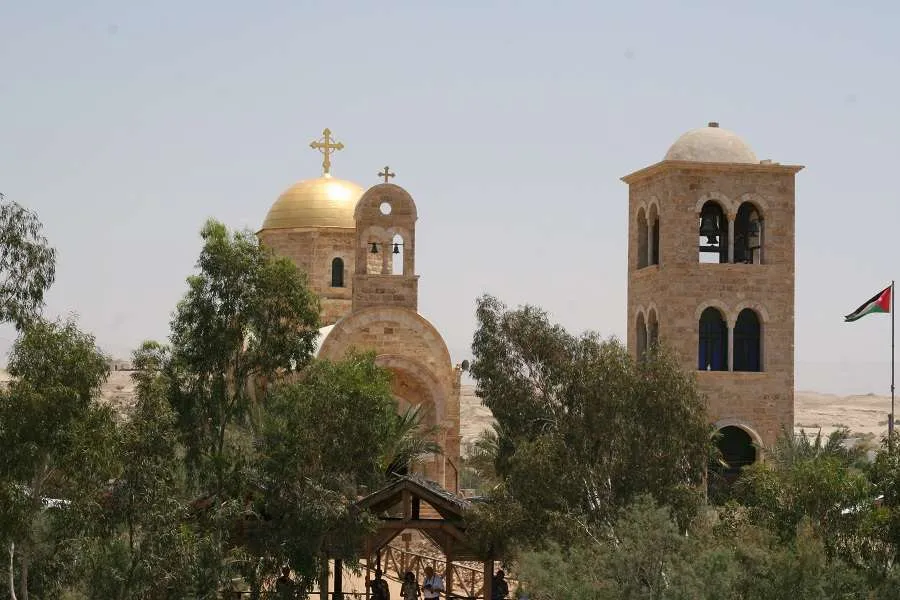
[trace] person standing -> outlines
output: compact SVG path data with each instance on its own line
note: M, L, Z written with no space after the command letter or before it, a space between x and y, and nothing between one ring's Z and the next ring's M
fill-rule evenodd
M295 587L290 575L290 569L287 565L282 568L282 574L276 581L275 589L277 600L288 600L295 597Z
M414 575L411 571L406 571L400 592L401 596L401 600L418 600L420 597L420 591Z
M389 600L390 596L389 588L387 582L382 577L382 572L380 568L376 567L375 572L375 579L370 581L366 579L366 586L371 588L372 600Z
M492 585L492 600L505 600L509 593L508 585L505 579L505 574L503 570L498 570L493 578Z
M425 577L423 584L423 598L426 600L439 599L444 588L443 580L439 575L435 574L433 567L427 566L424 571Z

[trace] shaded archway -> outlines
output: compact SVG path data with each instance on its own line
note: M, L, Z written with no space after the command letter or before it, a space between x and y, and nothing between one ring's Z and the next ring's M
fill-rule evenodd
M656 205L652 205L649 210L648 221L648 227L649 265L658 265L660 261L660 223L658 207Z
M720 204L713 200L709 200L703 205L699 215L699 263L728 263L728 221L725 211Z
M762 264L763 238L763 220L759 210L751 202L743 202L738 209L735 221L734 247L733 254L735 263Z
M757 372L762 371L762 351L760 319L755 311L749 308L744 308L739 314L734 329L733 343L734 367L734 371L748 371Z
M648 342L648 332L643 313L639 313L636 322L636 357L639 362L644 359L647 350Z
M728 328L724 315L717 307L707 307L701 314L699 321L698 360L698 370L705 371L728 371Z
M729 470L738 470L743 467L753 464L757 458L757 449L751 434L741 427L734 424L720 428L718 432L717 446L726 465Z
M637 268L640 269L647 266L648 262L648 223L645 210L642 206L638 211L636 223L637 231Z
M649 312L647 327L647 343L649 348L653 348L659 344L659 324L655 307L651 308Z

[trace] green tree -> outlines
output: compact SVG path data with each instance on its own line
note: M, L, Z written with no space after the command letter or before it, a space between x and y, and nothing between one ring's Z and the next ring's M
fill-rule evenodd
M258 460L255 439L267 387L302 370L310 362L317 333L319 307L317 299L307 286L305 277L289 259L278 258L249 231L230 232L224 225L210 219L200 232L204 244L197 262L197 273L188 278L188 291L175 310L169 347L155 346L145 358L152 359L174 414L194 499L190 522L196 550L194 579L201 597L213 597L248 560L238 538Z
M495 422L491 428L481 431L475 440L466 444L464 458L464 475L471 484L462 487L473 487L481 493L487 493L500 482L496 469L496 462L499 451L499 434L498 427Z
M394 476L407 474L426 457L442 453L442 448L435 440L441 429L438 425L425 425L421 405L407 407L405 411L401 412L394 411L388 436L388 444L382 456L381 467L385 477L389 479Z
M62 574L45 580L38 571L36 581L31 581L32 568L44 558L48 562L65 555L64 549L54 546L60 540L54 537L61 522L77 533L94 520L98 498L115 464L110 441L115 439L114 423L110 410L95 403L108 371L107 358L97 348L93 337L78 330L74 321L47 322L38 320L29 322L13 346L7 366L13 381L0 394L0 454L5 458L0 464L0 486L3 490L4 509L0 509L0 528L18 567L20 600L27 600L32 583L48 592L59 585Z
M44 303L44 294L55 280L55 250L51 248L42 233L42 226L35 214L18 204L7 200L0 193L0 322L13 322L19 331L29 322L38 316Z
M595 534L566 547L552 545L539 551L524 552L520 562L520 579L532 599L541 600L554 598L637 600L716 600L720 598L734 598L740 600L791 600L796 598L837 599L860 599L892 597L881 594L887 587L867 582L863 573L841 561L829 558L822 539L808 521L801 521L793 536L785 540L743 518L742 511L725 515L718 521L708 515L695 519L685 533L672 517L671 511L645 496L621 510L612 525L597 527Z
M270 565L289 564L302 576L305 586L317 578L327 556L352 561L356 560L362 534L372 525L371 517L351 510L360 493L384 483L384 458L397 451L397 408L391 392L389 372L376 366L372 354L352 354L340 362L316 361L309 366L298 381L277 387L266 399L257 445L260 455L257 510L248 535L254 555L268 559L257 564Z
M119 470L104 504L109 530L105 534L84 541L85 554L89 561L84 585L89 597L116 599L146 599L183 598L192 589L191 568L194 562L193 537L183 527L187 510L184 494L183 464L179 455L174 416L168 403L166 381L159 373L167 357L165 348L149 341L134 353L137 404L131 419L121 426L115 450L119 461Z
M830 554L837 554L850 561L870 546L868 534L861 535L871 518L874 494L871 484L863 471L856 467L860 461L859 452L847 447L848 432L839 429L824 440L820 434L812 441L803 433L796 435L789 431L784 432L772 450L770 459L744 469L734 488L734 497L748 508L753 519L779 535L784 540L792 539L803 522L814 528Z
M188 279L188 292L178 306L172 322L171 360L166 367L168 379L176 388L170 395L178 420L192 470L201 489L214 495L240 491L240 456L248 439L239 429L249 425L253 394L260 384L303 368L311 358L318 327L318 301L308 288L305 277L290 260L276 257L248 231L230 233L223 224L210 220L202 229L203 248L197 263L198 273Z
M614 340L604 341L591 332L576 337L550 321L545 311L529 306L510 311L495 298L485 296L477 304L478 327L474 339L471 372L477 381L477 392L498 422L496 470L503 484L495 494L505 494L521 504L532 520L522 535L534 542L543 539L548 531L587 531L591 525L613 518L617 510L646 492L673 508L683 523L688 521L702 500L700 489L710 445L710 431L702 401L692 381L665 352L657 348L639 362L632 359L623 346Z

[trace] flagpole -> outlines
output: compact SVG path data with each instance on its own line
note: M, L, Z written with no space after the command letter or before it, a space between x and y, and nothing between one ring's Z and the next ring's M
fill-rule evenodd
M895 413L894 414L895 406L895 363L894 359L895 349L895 308L894 287L895 283L892 279L891 288L891 304L890 308L891 312L891 413L889 425L889 446L892 446L892 439L894 427Z

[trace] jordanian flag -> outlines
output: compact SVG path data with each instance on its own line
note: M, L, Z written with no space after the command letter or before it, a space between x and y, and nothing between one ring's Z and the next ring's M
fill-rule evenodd
M889 313L891 310L891 295L892 287L888 286L863 304L853 312L845 317L845 322L851 322L859 319L864 316L874 313Z

